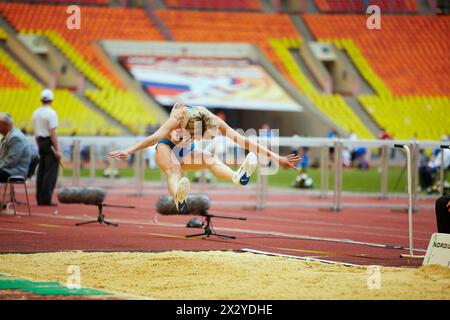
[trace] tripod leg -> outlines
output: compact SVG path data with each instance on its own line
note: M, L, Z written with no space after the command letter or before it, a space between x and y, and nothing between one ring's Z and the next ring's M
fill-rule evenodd
M105 217L102 211L102 209L99 214L99 218L98 219L99 223L105 223L107 225L117 226L119 225L105 220L104 217Z
M232 239L236 239L236 237L234 236L225 235L221 234L213 233L212 235L216 236L221 237Z
M109 222L110 221L103 220L103 224L104 223L107 225L111 225L117 227L118 227L118 224Z
M98 223L100 221L96 220L91 220L93 221L89 221L77 223L74 225L78 226L88 224L94 223Z
M208 236L207 233L203 233L199 234L187 235L184 237L188 238L195 237L205 236Z

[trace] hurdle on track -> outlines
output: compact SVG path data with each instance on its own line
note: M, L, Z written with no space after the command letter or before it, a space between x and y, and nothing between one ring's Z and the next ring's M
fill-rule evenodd
M412 213L417 211L418 207L417 203L418 165L419 150L423 148L450 148L435 141L374 140L353 140L337 138L309 138L277 137L280 148L292 148L300 146L309 147L318 149L321 170L320 189L317 196L324 199L330 198L330 202L324 201L317 203L304 203L300 201L268 201L267 197L269 193L268 179L257 170L257 181L253 189L255 197L253 207L257 209L272 208L277 207L281 208L321 207L333 212L338 212L346 208L399 208L399 204L394 204L387 201L382 204L346 203L342 196L343 172L342 149L363 146L369 148L381 148L381 156L379 160L380 176L380 191L377 198L389 199L388 190L388 171L389 163L388 154L390 149L398 145L405 149L407 154L408 182L408 206L410 254L402 256L416 258L422 257L414 255ZM60 145L73 145L73 163L74 167L72 180L73 186L80 185L80 145L89 145L91 151L90 158L90 185L96 185L95 166L95 160L105 160L113 170L116 166L115 162L108 158L108 151L113 149L127 146L133 144L144 137L83 137L60 137ZM134 169L134 177L131 182L137 196L143 196L145 189L144 176L146 165L143 152L135 154ZM328 179L330 175L329 160L329 148L335 148L333 173L335 181L332 192L332 197L329 196ZM206 186L204 176L200 180L200 190L228 193L230 191L217 189ZM229 206L249 206L248 201L244 203L234 200L221 204ZM108 187L115 186L116 177L112 173L108 179ZM161 173L160 189L153 191L158 193L165 189L165 179ZM441 165L440 180L443 189L444 171ZM290 190L282 192L298 194L306 191ZM278 193L271 190L270 194L274 195ZM441 162L444 155L441 151Z
M332 139L324 138L304 138L278 137L280 148L290 148L302 146L318 149L321 169L320 188L320 198L329 198L328 181L330 173L329 162L329 151L331 147L341 150L345 148L363 146L369 148L381 148L381 156L379 160L380 176L380 192L374 196L384 199L389 198L388 191L388 169L389 165L388 152L396 144L414 144L411 150L412 172L411 180L413 186L412 191L413 211L417 211L417 203L418 197L416 187L418 183L418 175L417 164L420 148L439 148L441 143L433 141L376 140L353 140L336 138ZM72 179L74 187L80 184L80 145L90 145L90 184L95 184L96 180L95 173L95 163L98 159L107 161L113 170L116 166L115 161L111 161L108 157L108 151L115 148L120 148L133 144L143 137L60 137L60 145L74 145L72 153L73 161L73 175ZM335 152L333 172L335 182L331 191L332 197L326 207L333 211L339 212L343 207L355 207L354 204L346 204L342 199L343 192L342 188L343 176L343 169L341 152ZM142 151L135 154L134 169L134 181L130 181L135 188L137 195L143 195L144 187L144 177L146 162ZM268 189L267 178L258 177L255 188L255 207L275 207L278 205L266 200ZM200 185L203 190L211 190L211 185L205 186L205 178L200 178ZM288 202L294 207L309 206L300 202ZM109 185L114 186L116 179L112 174L109 179ZM444 178L444 173L441 167L440 179L442 187ZM161 173L161 188L166 181ZM392 208L398 208L398 205L392 205ZM384 205L389 207L389 202ZM360 207L366 207L362 203Z
M426 256L422 255L418 256L414 254L413 239L413 222L412 218L413 208L413 194L412 190L413 186L412 179L412 161L411 150L410 146L406 145L399 144L395 144L395 147L399 148L403 148L406 152L407 156L407 171L408 193L408 216L409 238L409 254L401 254L400 257L413 258L423 258Z

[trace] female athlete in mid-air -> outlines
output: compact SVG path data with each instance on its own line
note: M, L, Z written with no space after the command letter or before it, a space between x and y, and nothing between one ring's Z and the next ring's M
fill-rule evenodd
M190 181L185 177L181 177L182 171L209 169L213 175L218 178L228 180L238 185L246 185L257 166L257 155L253 152L249 152L238 170L234 171L209 152L195 147L194 140L209 139L214 138L219 132L232 140L245 149L265 156L278 163L285 168L296 169L295 164L300 160L299 156L291 155L284 157L269 150L265 147L239 134L221 119L202 106L191 106L181 103L176 103L172 109L169 119L152 135L127 149L110 152L110 157L116 159L123 159L136 152L157 144L155 158L157 165L167 176L168 191L174 199L177 210L181 213L188 213L187 199L190 188Z

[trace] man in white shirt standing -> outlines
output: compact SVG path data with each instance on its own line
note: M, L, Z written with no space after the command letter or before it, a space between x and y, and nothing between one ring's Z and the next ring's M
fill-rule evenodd
M58 147L58 141L56 131L57 126L58 128L58 120L57 113L50 107L53 100L53 94L51 90L46 89L41 92L41 101L43 104L41 107L34 111L32 118L35 138L39 149L40 158L37 176L36 188L37 187L36 197L38 205L55 206L56 204L51 202L53 192L56 185L58 170L58 165L61 158L61 154Z

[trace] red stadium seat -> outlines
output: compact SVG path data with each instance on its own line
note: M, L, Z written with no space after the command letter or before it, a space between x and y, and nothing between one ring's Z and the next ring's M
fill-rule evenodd
M379 6L382 11L387 12L417 12L418 10L416 0L372 0L368 1L360 0L314 0L319 10L323 12L359 12L357 13L365 12L367 8L364 6L368 4Z
M3 65L2 65L0 61L0 88L26 88L26 86L23 82L18 79Z
M66 6L44 5L9 4L2 3L0 6L0 14L5 17L18 31L25 30L57 31L86 58L88 62L94 66L118 87L123 88L120 81L98 55L93 45L96 40L118 40L122 39L131 40L161 40L164 38L153 24L143 9L134 9L99 7L82 7L81 30L69 30L66 26L66 19L68 16L66 12Z
M79 0L75 1L67 0L28 0L27 2L33 3L37 3L41 4L43 3L56 4L66 3L64 4L89 4L102 5L106 5L110 3L112 1L108 0Z
M173 8L196 9L224 10L244 10L261 11L262 7L260 1L261 0L165 0L164 2L168 7Z
M299 39L300 35L287 14L273 14L249 12L221 12L199 11L177 10L156 10L157 15L166 25L170 30L176 41L230 42L235 42L252 43L259 46L259 47L285 75L289 78L287 73L272 48L269 44L269 40L273 38L295 38Z
M395 95L427 95L444 96L450 93L450 67L448 63L448 54L450 50L450 44L448 40L448 33L450 22L450 17L446 16L441 17L419 16L402 16L384 15L382 21L381 30L369 30L365 27L366 23L366 16L360 15L342 15L310 14L305 16L305 20L314 36L319 39L337 39L350 38L355 42L376 73L381 77Z

